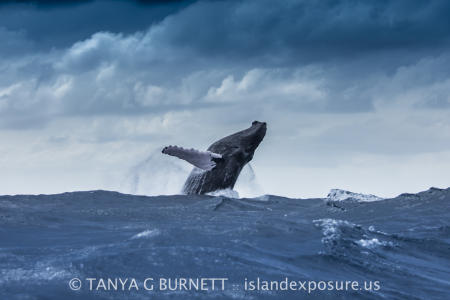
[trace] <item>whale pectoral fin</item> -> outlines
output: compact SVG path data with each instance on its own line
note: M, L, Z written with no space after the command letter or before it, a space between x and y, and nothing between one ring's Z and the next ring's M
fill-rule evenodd
M222 158L222 155L208 151L201 151L193 149L185 149L181 147L175 146L166 146L162 151L162 153L173 156L177 157L184 160L201 169L208 171L214 168L216 164L215 160Z

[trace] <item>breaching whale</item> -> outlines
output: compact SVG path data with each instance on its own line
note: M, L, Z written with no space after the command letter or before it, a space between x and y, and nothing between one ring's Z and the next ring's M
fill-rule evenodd
M267 126L265 122L253 121L251 127L218 140L208 147L207 151L201 151L193 149L187 149L176 146L168 146L163 149L162 153L180 158L194 165L195 166L186 181L183 188L183 193L188 194L203 194L223 189L231 189L233 188L242 169L248 162L252 160L254 153L266 134Z

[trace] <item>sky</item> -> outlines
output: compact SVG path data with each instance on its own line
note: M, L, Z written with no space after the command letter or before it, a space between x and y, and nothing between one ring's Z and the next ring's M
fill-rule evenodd
M249 167L243 170L235 189L243 196L273 194L299 198L326 196L330 189L335 188L390 197L406 192L418 192L433 187L450 187L450 2L445 0L428 1L424 0L374 1L363 0L283 1L259 0L237 1L122 1L118 0L64 1L23 1L0 2L0 194L34 194L103 189L138 194L178 194L191 168L187 163L159 153L164 146L175 145L204 150L213 142L227 135L249 127L254 120L267 122L268 130Z

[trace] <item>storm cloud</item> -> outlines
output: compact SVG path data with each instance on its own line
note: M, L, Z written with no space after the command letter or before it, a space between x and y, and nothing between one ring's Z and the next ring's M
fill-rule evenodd
M247 126L256 118L269 123L268 139L255 156L254 169L265 192L297 196L324 195L329 188L340 187L387 196L403 191L416 191L432 185L444 185L448 177L450 150L450 122L448 116L450 105L450 26L448 1L355 1L92 1L59 3L52 1L11 1L0 6L0 53L0 134L8 143L2 145L3 165L12 172L3 193L102 188L117 189L125 170L136 168L141 160L149 163L148 154L167 144L205 147L216 138ZM56 185L39 181L34 174L43 169L48 179L65 172L69 164L70 175L60 176ZM23 188L19 183L22 177L34 182Z

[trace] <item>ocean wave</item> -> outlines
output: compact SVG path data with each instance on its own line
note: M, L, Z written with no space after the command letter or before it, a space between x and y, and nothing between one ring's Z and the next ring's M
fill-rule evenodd
M313 224L318 228L322 230L323 237L322 242L332 254L338 253L342 251L344 252L351 249L359 248L358 251L364 251L368 249L374 250L376 248L380 246L388 247L392 247L396 244L390 241L381 240L380 237L376 237L372 236L377 233L372 225L367 229L361 225L356 224L345 220L339 220L327 218L325 219L321 219L313 220Z
M450 190L433 190L411 195L404 195L382 201L352 201L332 202L335 206L328 205L326 199L292 199L274 195L252 198L229 198L224 196L182 195L146 197L105 191L78 192L53 195L36 195L0 196L0 262L0 299L13 299L17 294L29 299L42 298L92 298L92 292L83 289L77 295L68 289L67 280L74 277L110 277L131 276L141 279L149 276L170 277L228 276L230 285L242 283L244 278L262 278L275 281L288 276L296 280L380 280L382 291L367 293L335 293L310 295L314 299L398 299L444 299L448 294L448 280L450 225ZM240 297L297 299L299 294L274 292L270 295L259 293L235 292L231 289L219 294L198 294L186 292L180 296L187 299L202 299ZM121 299L137 295L143 298L149 294L97 293L103 299ZM163 299L173 298L174 294L155 292L150 295Z
M371 194L368 194L356 193L344 190L338 189L331 189L326 198L327 200L332 201L337 201L352 200L362 202L370 202L383 200L385 199Z

